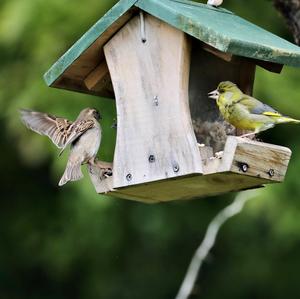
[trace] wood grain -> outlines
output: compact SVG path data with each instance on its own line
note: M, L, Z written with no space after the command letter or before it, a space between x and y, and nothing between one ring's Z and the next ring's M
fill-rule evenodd
M268 61L264 61L256 59L251 58L247 58L240 56L233 55L232 53L223 52L205 43L202 43L202 49L206 51L225 61L237 64L239 64L244 61L249 63L247 64L252 65L257 65L271 72L277 73L281 73L283 66L284 65Z
M268 61L280 64L299 66L300 62L300 52L299 47L251 23L231 12L221 8L216 9L194 1L150 0L139 0L135 5L152 15L183 31L197 39L210 45L223 52L230 53L237 56L248 57L264 61Z
M100 19L51 67L44 77L46 82L49 86L103 96L103 92L90 90L84 85L84 80L93 69L103 61L103 45L137 13L139 8L182 32L187 34L202 43L210 45L209 50L225 60L231 56L240 57L249 57L258 61L261 66L272 71L280 72L282 65L300 66L300 52L299 47L260 28L226 10L211 7L191 1L151 0L121 0ZM113 92L108 95L113 98ZM218 49L218 52L213 49Z
M113 93L113 89L109 72L107 64L105 60L104 60L85 78L84 82L87 88L92 91L98 93Z
M206 51L214 55L219 58L223 59L223 60L231 63L235 56L230 53L226 53L219 50L205 43L202 43L202 48Z
M271 181L283 182L291 155L291 150L285 147L250 140L246 138L235 137L229 136L224 151L224 157L218 171L220 172L229 170L232 172L242 174L248 176L253 176L264 179L267 179Z
M106 192L110 187L115 189L107 195L148 203L152 203L176 200L184 200L210 196L235 191L257 188L267 184L282 182L285 176L291 154L291 151L287 148L280 146L253 141L245 138L230 136L227 141L222 159L210 157L203 159L203 175L196 174L141 184L137 184L133 186L120 188L115 188L110 177L104 182L95 177L94 181L96 189L99 193ZM108 188L107 184L110 184Z
M114 93L111 88L107 88L111 83L110 75L107 77L104 85L98 84L96 89L88 88L85 83L86 78L89 82L89 76L97 67L103 63L104 59L103 47L113 34L119 30L133 15L137 9L133 7L118 18L99 36L95 40L90 46L85 49L76 60L72 61L72 55L66 53L63 58L62 63L63 64L70 60L70 64L61 75L50 85L53 87L61 88L94 95L103 96L114 99ZM74 45L71 49L74 53L80 51L83 46L82 43L87 43L89 39L93 38L97 31L91 29L86 35ZM106 23L106 20L99 20L99 23ZM51 82L50 79L47 81ZM78 50L75 48L78 47Z
M149 15L145 15L146 43L141 42L140 25L140 17L135 17L125 26L105 45L104 50L115 92L118 122L117 138L114 159L114 187L116 188L196 173L202 173L202 163L191 121L188 99L189 70L190 64L190 48L189 41L184 33L168 25Z
M249 177L235 173L216 173L203 176L198 175L160 181L123 188L108 193L107 195L146 203L152 203L165 202L177 200L188 200L218 195L225 193L239 191L247 189L258 188L269 182L268 180L249 176Z

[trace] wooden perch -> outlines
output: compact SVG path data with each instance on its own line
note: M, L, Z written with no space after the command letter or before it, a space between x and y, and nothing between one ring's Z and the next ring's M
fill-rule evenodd
M139 184L134 186L119 188L115 188L113 181L113 177L103 177L103 171L106 169L100 167L112 164L100 164L95 168L90 165L90 174L93 182L98 193L104 193L109 192L109 195L134 200L151 203L181 199L189 199L220 194L232 191L236 191L256 188L269 183L275 183L283 181L288 165L291 154L291 151L287 148L280 146L254 141L244 138L233 136L229 136L222 156L218 158L212 156L212 151L210 147L201 147L197 150L203 155L202 165L203 171L203 175L195 173L171 179L166 179L149 183Z
M219 162L215 169L207 171L205 174L230 172L243 175L250 176L275 182L279 182L283 181L288 165L291 156L291 152L288 148L280 146L255 141L244 138L232 136L229 136L226 143L222 159L219 159Z

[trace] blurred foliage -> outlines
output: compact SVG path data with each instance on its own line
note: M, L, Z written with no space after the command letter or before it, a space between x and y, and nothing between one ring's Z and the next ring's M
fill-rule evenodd
M19 121L17 108L26 107L65 116L73 120L81 108L88 106L98 107L104 116L103 124L104 136L100 157L112 161L115 133L110 127L116 114L113 101L46 87L41 76L55 60L117 1L41 0L1 0L0 8L0 101L2 193L0 204L0 298L60 299L64 298L151 299L173 298L177 291L191 256L201 240L209 220L233 198L234 194L186 202L178 202L148 206L143 204L98 196L88 178L59 189L57 183L66 163L66 155L58 160L57 151L49 141L27 130ZM256 199L249 203L243 213L229 222L223 229L216 245L200 276L193 298L290 298L299 298L298 270L300 266L300 191L298 173L300 166L300 127L285 125L264 133L263 140L290 147L294 151L286 180L283 184L270 186L260 190ZM280 76L258 69L255 87L255 95L288 115L300 119L299 90L300 69L286 67ZM284 23L272 6L272 2L259 0L245 1L225 0L224 6L245 18L289 40L293 40Z

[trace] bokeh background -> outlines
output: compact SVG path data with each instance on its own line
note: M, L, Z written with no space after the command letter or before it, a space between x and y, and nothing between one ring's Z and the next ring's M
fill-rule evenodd
M42 78L43 73L93 24L117 1L107 0L0 0L0 140L1 155L0 236L0 299L60 299L65 298L106 299L161 299L174 298L184 275L192 254L202 239L206 228L211 218L234 198L235 194L184 202L149 205L100 196L96 194L88 177L79 182L58 189L57 184L66 164L67 154L58 159L58 152L48 139L27 130L20 122L17 109L23 107L44 111L74 119L81 108L88 106L98 107L104 116L103 125L104 131L103 144L99 155L102 160L112 160L114 145L115 133L110 127L114 119L115 109L113 101L81 94L48 88ZM214 299L221 298L260 298L300 298L299 268L300 270L300 126L284 125L267 132L262 136L265 141L290 147L293 154L285 182L259 190L255 199L248 203L243 213L231 220L223 228L216 244L200 275L192 298ZM258 68L254 95L286 114L300 119L300 69L285 67L281 75L273 74ZM270 1L260 0L225 0L224 7L280 36L292 41L292 36Z

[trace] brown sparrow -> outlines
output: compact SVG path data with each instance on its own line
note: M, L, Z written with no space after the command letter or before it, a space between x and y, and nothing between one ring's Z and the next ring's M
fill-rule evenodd
M70 143L70 153L65 171L59 183L59 187L65 184L69 181L75 181L80 180L83 176L81 169L81 165L86 163L95 164L95 158L101 143L101 127L98 121L101 117L97 109L87 108L82 110L76 120L72 122L64 118L57 117L49 114L23 109L20 110L22 121L28 128L42 135L48 136L57 147L61 149L60 155Z

